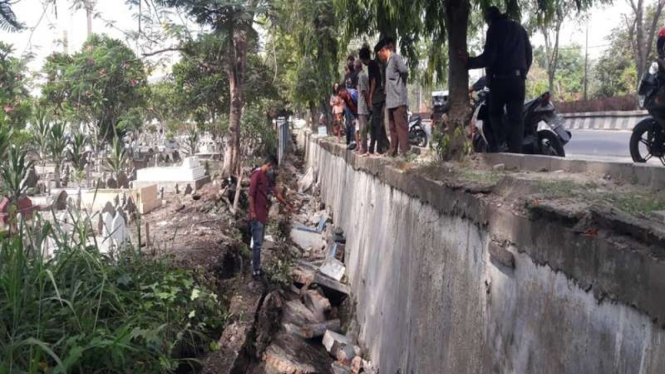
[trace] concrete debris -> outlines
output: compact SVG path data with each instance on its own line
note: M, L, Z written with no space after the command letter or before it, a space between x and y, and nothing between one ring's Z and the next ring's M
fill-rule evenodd
M187 184L186 189L185 187L184 195L188 195L192 193L193 191L193 189L190 184Z
M283 320L286 323L291 323L299 326L307 324L313 324L325 322L325 318L321 315L317 315L304 305L299 299L295 299L287 302L284 309Z
M305 231L299 228L295 228L291 230L290 235L291 240L300 248L303 250L305 250L309 248L317 250L323 249L325 246L325 241L319 233Z
M334 258L327 258L324 263L319 269L320 272L329 277L337 281L341 281L345 274L346 269L343 263Z
M337 361L338 361L345 365L351 365L352 361L356 356L355 350L353 345L349 344L347 344L338 349L336 353L336 357Z
M317 284L326 290L335 292L344 295L350 295L350 290L349 286L333 279L319 272L316 266L305 261L298 261L298 266L294 268L292 273L294 282L299 283L304 285Z
M375 367L371 362L366 360L362 360L362 365L363 373L370 374L378 374L379 372L378 368Z
M351 374L353 370L349 367L342 364L338 362L334 362L331 366L334 374Z
M501 171L505 170L505 164L501 163L493 166L493 170L496 171Z
M281 333L274 338L272 343L267 349L263 356L266 366L266 373L285 374L309 374L330 373L330 361L324 355L324 353L305 341L293 335L286 333Z
M305 175L302 176L298 182L298 191L301 192L306 192L310 190L315 182L317 177L317 171L314 167L310 167Z
M358 355L358 352L356 352L357 355L353 359L351 363L351 370L353 374L359 374L363 367L363 365L362 367L363 362L362 358Z
M291 323L285 323L284 327L286 331L292 334L300 337L304 339L311 339L321 337L325 334L326 331L341 331L341 322L338 318L320 323L312 324L305 324L301 326Z
M306 290L302 297L303 304L314 314L318 317L325 318L325 313L331 310L331 304L329 300L323 296L318 292L314 290Z
M337 358L339 351L350 345L351 353L354 353L352 343L350 339L346 336L341 334L334 331L328 330L323 336L322 343L326 350L332 357Z

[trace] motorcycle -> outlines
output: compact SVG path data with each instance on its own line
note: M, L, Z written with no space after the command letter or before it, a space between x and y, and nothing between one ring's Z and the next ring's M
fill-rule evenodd
M572 134L565 129L564 120L557 112L551 100L550 92L546 92L535 99L524 104L522 114L524 121L524 129L523 152L529 154L538 154L565 157L564 145L570 141ZM489 89L486 87L478 91L478 98L475 102L472 119L471 133L472 145L475 152L488 152L490 148L488 138L492 138L491 133L492 129L489 125Z
M639 163L644 163L654 157L660 159L661 163L665 165L665 78L663 63L662 61L652 63L649 69L642 78L638 90L639 105L641 109L646 109L650 116L642 120L633 128L629 145L631 156L634 162Z
M421 117L417 115L409 115L409 122L408 127L409 129L408 134L409 140L409 144L420 147L426 147L428 143L428 138L427 134L424 130Z

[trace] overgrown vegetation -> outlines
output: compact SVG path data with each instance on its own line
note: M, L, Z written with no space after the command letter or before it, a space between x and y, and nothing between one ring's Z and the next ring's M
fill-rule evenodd
M147 258L129 245L109 254L101 253L95 244L78 241L47 222L36 219L34 225L22 227L17 235L6 236L0 239L0 353L0 373L118 373L122 372L151 373L173 372L180 367L195 367L197 357L212 348L226 317L214 292L206 285L198 283L192 272L173 268L164 260ZM46 246L52 248L52 257L47 257ZM78 230L86 230L82 219Z

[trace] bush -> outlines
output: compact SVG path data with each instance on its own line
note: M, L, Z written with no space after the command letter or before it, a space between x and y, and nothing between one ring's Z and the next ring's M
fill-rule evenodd
M600 98L589 100L580 100L569 102L557 102L556 105L557 110L561 113L601 112L602 111L626 111L639 110L638 106L637 97L634 95L626 95L622 96Z
M212 347L225 322L225 317L215 294L206 287L197 283L192 272L173 268L166 261L146 258L130 246L111 254L101 253L96 245L83 244L78 238L87 238L85 225L76 225L76 235L68 235L36 216L34 225L20 228L19 233L0 237L0 373L157 373L172 372L182 365L196 365L196 359ZM42 247L48 236L54 238L57 248L51 258L45 259Z

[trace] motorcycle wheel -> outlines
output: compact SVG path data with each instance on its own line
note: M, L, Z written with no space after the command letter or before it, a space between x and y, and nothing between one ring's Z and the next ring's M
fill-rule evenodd
M409 140L410 144L415 146L422 147L426 147L428 142L428 140L427 135L423 129L417 128L418 129L410 130L409 135Z
M559 138L554 134L548 131L542 131L538 133L538 139L541 153L546 156L565 157L565 151L561 142Z
M645 163L654 156L653 150L657 126L656 122L652 118L648 118L638 123L634 128L630 140L630 151L633 161L637 163ZM664 157L657 155L662 161ZM641 148L645 151L643 153Z

